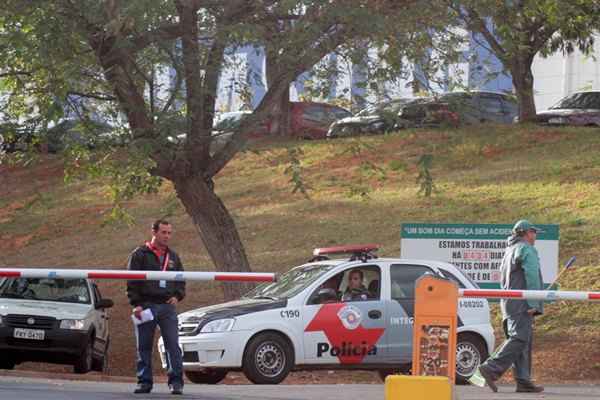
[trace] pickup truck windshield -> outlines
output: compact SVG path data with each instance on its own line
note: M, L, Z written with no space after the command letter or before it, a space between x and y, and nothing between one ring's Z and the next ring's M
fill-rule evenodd
M12 278L4 280L0 284L0 298L5 298L35 300L75 303L90 304L91 300L87 282L83 279L52 279L30 278Z
M322 275L333 268L335 265L310 265L305 267L295 268L278 277L277 282L267 283L258 286L254 289L246 294L243 298L265 298L272 299L289 298L299 293Z

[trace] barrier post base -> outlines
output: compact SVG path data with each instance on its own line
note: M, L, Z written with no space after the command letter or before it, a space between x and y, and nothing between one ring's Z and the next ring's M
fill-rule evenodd
M385 400L452 400L452 394L453 386L448 377L442 376L418 376L396 375L389 375L385 381Z

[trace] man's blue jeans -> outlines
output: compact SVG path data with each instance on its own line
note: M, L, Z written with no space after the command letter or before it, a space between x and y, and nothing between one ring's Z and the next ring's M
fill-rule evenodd
M140 384L153 386L152 363L152 358L154 335L157 325L159 326L164 343L167 357L168 377L168 384L171 385L178 383L183 386L183 378L182 353L178 341L178 323L175 305L165 304L153 304L148 307L152 312L154 319L139 325L135 326L137 347L137 377L139 385Z

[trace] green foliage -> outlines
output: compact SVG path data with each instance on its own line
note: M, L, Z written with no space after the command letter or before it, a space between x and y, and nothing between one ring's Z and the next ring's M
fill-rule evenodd
M304 197L308 199L310 198L308 192L311 188L303 179L303 171L301 158L303 157L304 153L300 147L287 147L287 154L289 165L284 169L284 174L290 176L289 183L293 184L292 193L300 192Z
M417 162L417 166L419 170L419 174L416 180L420 187L418 194L423 195L425 197L430 197L431 195L436 189L434 181L430 171L432 166L433 160L433 154L423 154Z

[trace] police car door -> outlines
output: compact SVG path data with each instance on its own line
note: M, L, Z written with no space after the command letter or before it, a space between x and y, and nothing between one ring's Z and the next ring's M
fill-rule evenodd
M384 361L386 351L383 336L385 332L385 307L380 295L381 267L373 264L350 267L336 274L323 279L317 288L308 297L303 314L304 331L303 340L305 357L308 364L345 364L349 365L373 363L380 363ZM363 289L352 300L346 295L346 301L341 300L349 285L349 277L352 270L361 270L363 274ZM333 282L335 297L319 296L323 289Z
M392 263L389 268L390 298L386 302L386 312L389 319L388 328L386 332L386 340L388 347L387 357L389 361L398 364L406 364L412 362L412 348L414 313L415 283L418 278L426 274L435 274L431 268L421 265L416 265L396 263Z

